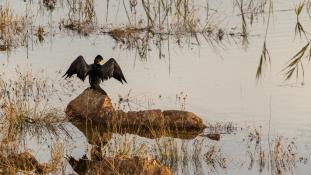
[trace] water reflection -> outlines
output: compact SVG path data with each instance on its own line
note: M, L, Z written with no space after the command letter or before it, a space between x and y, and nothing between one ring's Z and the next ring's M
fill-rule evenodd
M113 133L117 133L122 135L127 134L132 134L151 139L154 139L164 137L168 137L184 139L193 139L199 135L199 134L203 132L199 130L194 131L184 130L183 129L179 130L168 129L162 128L163 129L141 128L122 127L114 126L107 126L103 127L102 124L89 121L73 121L73 123L88 139L90 143L102 145L110 140Z
M6 51L11 47L11 55L5 63L5 70L14 69L17 63L29 68L28 64L34 64L33 69L47 68L51 76L74 57L81 53L93 57L94 53L104 52L108 56L117 56L131 77L129 86L138 94L149 93L155 100L153 106L161 108L174 108L175 93L183 91L188 95L185 108L201 115L208 121L234 121L239 124L263 125L262 133L267 133L267 114L272 113L272 133L289 136L298 136L297 147L302 148L309 142L310 120L309 116L310 110L309 71L305 66L310 48L309 41L304 39L304 31L309 30L308 17L303 9L297 21L291 2L274 1L274 19L269 30L266 42L262 41L267 27L261 23L267 19L267 1L234 1L234 8L231 1L167 1L159 5L157 0L153 2L144 0L146 4L117 1L93 1L98 4L81 9L75 8L71 12L65 1L44 1L44 10L48 9L48 16L44 15L32 18L36 12L36 3L30 4L19 1L10 1L12 7L18 14L17 18L1 18L1 20L8 19L14 22L0 27L11 26L0 30L2 35L0 49ZM210 171L222 174L221 169L226 168L230 174L263 173L275 172L290 173L292 168L285 170L281 167L288 162L304 174L309 173L310 167L299 164L300 159L304 163L307 159L301 156L291 157L292 152L286 153L288 147L292 149L292 145L277 139L270 143L273 149L267 149L269 143L263 142L255 149L256 141L251 144L249 150L241 146L239 133L230 127L217 131L211 127L203 133L175 133L171 131L156 133L142 130L120 129L113 131L91 131L88 126L80 126L83 135L75 141L84 140L83 132L91 143L107 145L120 133L122 137L129 135L139 135L151 140L167 138L157 143L174 153L175 145L174 141L182 139L204 138L210 134L218 134L223 148L209 146L204 149L200 159L206 157L220 162L224 159L211 156L220 152L233 154L233 161L242 157L245 164L237 168L230 165L225 166L203 162L187 163L193 156L178 153L183 161L171 166L180 174L203 173L218 166L218 170ZM292 59L286 72L294 78L298 69L299 75L306 75L301 86L282 86L285 77L280 72L291 57ZM22 128L43 137L51 126L40 126L31 120ZM68 83L72 88L63 88L63 93L71 96L85 87L73 81ZM271 54L271 73L259 65L261 52L265 60L270 60L267 54ZM282 152L290 159L277 160L269 166L271 159L267 158L271 150L276 157L280 157L276 152ZM266 79L258 86L254 85L256 67L260 69ZM125 93L129 90L124 90L113 84L106 87L113 95ZM25 52L22 47L32 48L26 65L24 64ZM182 147L194 148L189 152L200 152L191 141ZM293 40L296 25L298 29L296 35L302 35L301 39ZM149 62L138 62L133 61L136 55ZM54 102L61 107L68 99L61 94L62 104ZM54 43L50 47L46 45L48 37L52 38ZM25 18L25 8L29 8L27 20L15 20ZM64 30L64 25L58 28L63 18L68 30ZM63 131L62 126L58 129L52 129L59 135ZM309 12L311 3L307 1L304 7ZM268 107L270 96L273 96L272 107ZM115 142L117 146L123 141L118 137ZM173 148L164 147L166 142L171 143ZM10 13L2 8L3 17ZM8 52L1 52L1 58L5 58ZM75 9L85 15L74 14ZM86 32L89 37L80 39ZM83 9L90 10L89 17ZM216 143L207 138L205 142ZM82 151L87 146L80 144ZM94 9L98 18L94 19ZM43 43L36 45L37 39ZM180 2L176 9L175 2ZM302 150L308 155L309 150ZM64 82L56 80L55 84ZM21 25L14 21L22 21ZM167 74L168 66L171 74ZM11 127L15 132L19 129ZM220 54L224 59L218 59ZM80 132L76 129L70 132ZM101 7L108 7L104 11ZM5 20L0 24L7 24ZM160 57L162 61L155 61ZM131 67L135 63L135 70ZM278 148L279 143L284 146ZM160 93L162 98L158 99Z

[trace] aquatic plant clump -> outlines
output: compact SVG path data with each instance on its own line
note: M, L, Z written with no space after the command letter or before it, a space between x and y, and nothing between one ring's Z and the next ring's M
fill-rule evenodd
M272 174L285 174L289 173L293 174L296 172L296 168L301 164L305 164L308 162L308 158L298 153L298 149L294 141L285 141L284 137L278 136L272 140L268 139L268 148L263 143L263 137L260 130L256 129L250 132L245 140L247 143L247 153L250 159L249 170L257 166L260 173L265 172L269 172Z
M10 50L12 48L20 46L25 46L27 43L28 31L27 27L30 20L25 16L19 16L14 14L13 10L6 6L1 6L0 4L0 51Z
M60 27L63 27L71 30L76 31L80 34L82 34L86 36L93 32L96 28L96 18L95 5L95 1L93 0L68 0L67 3L68 11L68 16L60 21Z
M34 133L43 132L44 130L49 131L57 135L58 132L66 130L63 124L65 120L64 116L60 110L52 107L49 102L51 96L56 94L56 90L52 84L45 77L35 76L32 72L22 73L17 67L16 71L17 79L7 79L1 76L0 79L0 93L1 97L0 102L1 108L0 112L2 133L5 138L12 140L24 138L26 131L32 131L29 133Z
M47 9L52 11L53 9L54 11L57 1L58 0L43 0L42 4L43 2L43 4Z

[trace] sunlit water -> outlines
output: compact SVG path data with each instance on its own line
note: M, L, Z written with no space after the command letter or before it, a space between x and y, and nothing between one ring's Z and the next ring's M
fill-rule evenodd
M227 169L218 171L219 174L258 174L258 168L248 169L249 160L246 151L247 146L243 139L247 137L247 127L260 129L263 136L264 147L267 147L267 135L270 125L270 134L273 139L277 136L283 136L289 140L294 140L298 148L298 152L307 158L310 158L311 115L311 83L310 68L305 66L305 79L296 81L286 81L282 71L289 59L303 46L308 42L295 36L295 27L296 17L293 10L297 2L293 1L287 2L279 0L274 2L274 12L272 16L267 39L267 46L271 56L271 67L266 70L262 79L257 81L255 76L262 48L266 25L265 20L260 16L249 29L251 34L248 46L242 46L241 39L227 38L222 41L223 47L219 47L215 50L200 37L200 45L193 44L195 40L178 46L174 38L169 40L170 48L168 52L168 41L163 41L162 45L165 56L159 60L159 50L153 46L148 54L147 60L141 60L135 49L121 49L109 35L95 34L85 37L59 32L55 37L47 38L43 44L33 43L28 50L23 47L15 49L8 54L4 51L0 55L0 60L3 65L2 71L8 76L18 65L23 69L30 69L34 72L38 72L43 69L45 74L55 80L63 81L61 76L75 58L82 54L88 63L92 63L95 56L101 53L107 60L111 57L115 58L121 67L129 84L122 85L115 80L106 81L102 86L110 96L115 104L118 100L118 95L125 96L130 92L130 110L161 109L180 109L184 107L202 117L206 123L223 122L232 122L237 126L243 128L242 132L230 135L222 135L221 141L217 142L206 140L220 146L228 159L232 162ZM241 24L238 10L232 10L232 1L209 1L210 8L219 10L217 14L223 26L240 28ZM86 139L81 134L76 135L67 150L78 157L84 155ZM110 10L108 23L115 21L121 24L127 21L123 10L116 11ZM101 9L98 13L98 23L105 23L106 3L97 1L96 8ZM47 146L43 144L37 144L29 138L29 147L37 153L42 156ZM301 164L296 169L295 174L308 174L311 170L310 164ZM22 13L25 8L25 4L19 1L10 4ZM54 22L64 13L61 9L56 9L52 15ZM83 84L83 87L73 92L75 96L88 86L88 82L74 81L78 84ZM305 15L300 19L306 28L310 27L310 19ZM54 104L64 109L71 98L66 98L62 104ZM43 17L38 17L38 21L46 24L45 20L51 17L47 14ZM110 2L111 9L118 8L118 2ZM197 173L194 167L190 167L189 175ZM203 166L203 173L208 174L207 168ZM176 96L185 97L185 100L178 100ZM206 3L200 1L203 5L200 9L206 8ZM45 157L41 156L41 161L47 161ZM71 126L75 133L77 129ZM181 169L178 174L184 174ZM263 172L268 174L269 170ZM61 74L56 72L61 70ZM203 138L198 136L198 140ZM191 146L192 141L188 141Z

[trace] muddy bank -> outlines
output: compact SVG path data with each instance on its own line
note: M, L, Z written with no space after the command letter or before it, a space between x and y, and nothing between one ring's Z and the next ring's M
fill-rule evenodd
M131 158L118 157L112 158L108 157L101 160L88 160L85 155L82 159L76 160L73 157L69 158L69 163L77 173L81 175L87 174L91 174L98 175L96 174L108 175L121 174L144 175L171 175L172 173L170 169L166 166L161 165L158 161L154 160L150 160L142 158L137 157Z
M84 123L88 121L94 124L99 125L102 127L109 127L111 128L116 127L120 128L151 129L161 129L165 128L166 130L175 131L183 130L186 131L201 131L207 126L203 122L201 118L191 112L175 110L171 110L163 111L156 109L152 110L136 111L132 111L126 112L119 110L115 110L112 105L109 97L88 88L81 94L76 98L69 103L66 109L66 114L70 121L74 123L78 123L83 121Z

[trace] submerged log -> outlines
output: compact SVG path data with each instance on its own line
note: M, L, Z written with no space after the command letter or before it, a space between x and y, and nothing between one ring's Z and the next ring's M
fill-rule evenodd
M91 121L91 123L95 123L101 125L101 127L116 126L124 128L138 128L151 129L149 128L158 129L178 130L197 131L201 131L206 127L203 123L201 118L190 112L184 111L173 110L163 111L157 109L153 110L137 111L123 112L125 111L115 110L112 106L111 101L109 97L98 92L88 88L81 94L75 99L71 101L68 105L66 110L66 114L70 121L74 122L81 121Z
M103 158L104 159L99 161L93 160L88 160L85 155L82 159L76 160L73 157L69 158L69 163L76 172L81 175L87 174L98 175L96 174L109 175L120 174L143 175L170 175L172 174L170 170L167 166L161 165L158 161L154 160L150 160L142 158L137 157L131 158L118 157L112 158L111 157Z

